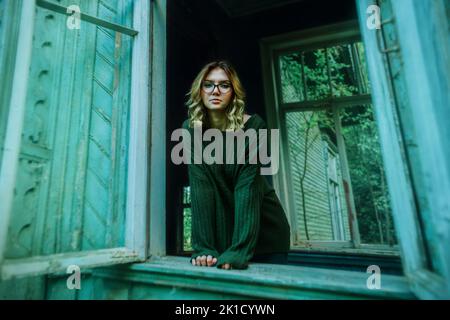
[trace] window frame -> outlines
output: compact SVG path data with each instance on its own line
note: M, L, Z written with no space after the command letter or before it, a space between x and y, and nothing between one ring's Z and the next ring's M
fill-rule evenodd
M19 40L16 48L10 50L10 54L16 55L16 65L14 71L12 90L5 138L3 159L0 174L0 190L4 200L0 204L0 211L5 214L0 215L0 280L53 273L64 272L68 266L75 264L82 268L87 268L124 263L145 261L148 257L148 212L147 208L148 188L148 161L150 149L148 139L150 132L149 123L151 86L150 79L150 58L152 54L150 39L154 12L152 0L135 0L133 10L133 30L92 16L81 14L81 19L133 37L129 139L126 216L125 237L125 246L113 248L38 256L21 259L5 259L4 255L11 212L22 130L24 123L25 99L27 92L27 81L23 82L22 79L28 79L33 39L35 10L39 6L61 13L67 12L67 8L51 2L42 0L31 0L22 5L20 19Z
M273 283L275 288L279 288L280 280L280 270L263 264L253 263L247 272L238 271L225 271L215 268L200 269L187 263L190 253L186 252L180 257L166 254L166 164L167 160L166 143L166 94L165 77L155 76L152 80L152 87L157 88L158 94L151 97L152 112L151 117L151 142L150 157L151 171L149 200L150 218L150 234L149 259L143 263L136 263L124 269L120 266L112 268L96 268L93 273L94 276L131 281L138 279L153 285L161 285L161 275L164 283L172 287L182 286L186 288L199 288L198 283L202 282L208 290L223 292L223 283L228 283L239 273L240 281L228 288L228 292L242 292L242 287L250 288L252 284L248 282L256 275L263 275L257 286L271 288ZM405 282L403 276L395 276L383 277L383 286L381 290L366 290L366 280L369 275L365 272L347 273L342 270L330 270L333 275L340 276L347 274L344 282L334 284L318 282L316 273L320 268L305 268L312 273L307 275L297 266L285 266L287 271L282 274L292 275L295 282L304 288L316 287L323 291L331 290L332 294L328 297L335 297L348 290L349 285L356 286L353 292L357 295L366 292L370 296L385 297L392 294L392 288L398 292L400 298L413 298L406 284L398 285ZM153 65L150 70L159 74L166 74L166 38L165 34L166 12L166 0L151 0L156 3L153 18L153 38L155 43L151 60ZM371 260L361 254L358 270L365 270L370 262L382 265L378 256ZM324 258L320 264L332 266L348 263L348 255L342 261L333 256L331 260ZM290 297L297 298L303 295L287 295L284 287L281 292L277 294L273 292L267 293L263 297ZM391 262L397 266L391 257L386 257L387 264ZM216 279L215 285L211 285L210 279ZM265 291L252 290L247 292L252 293ZM307 252L308 258L312 255Z
M281 90L279 69L279 57L290 53L318 49L350 43L363 41L357 20L351 20L346 22L293 32L286 34L262 39L260 45L265 92L265 107L269 126L273 128L281 128L280 161L280 170L273 178L275 191L290 215L295 214L293 199L289 191L292 184L291 177L289 173L290 164L287 134L285 126L280 124L284 123L286 114L295 111L318 111L328 109L333 111L338 142L337 146L342 173L345 178L349 183L349 189L351 211L355 212L351 182L343 139L340 129L339 111L343 108L355 105L372 105L372 94L359 94L352 96L326 98L318 100L308 100L300 102L281 103ZM329 252L330 249L339 252L369 253L373 251L380 255L399 256L398 245L393 246L361 243L356 215L354 215L351 240L337 241L330 240L326 241L300 241L301 247L291 250L302 250L303 246L308 249ZM295 221L293 216L289 221ZM291 234L294 243L294 236Z
M444 138L449 126L444 122L450 114L448 110L448 92L440 90L440 86L448 86L450 81L448 75L440 74L436 64L447 63L450 49L448 42L448 21L445 15L445 2L440 0L434 1L431 5L412 0L390 1L393 17L381 17L381 28L372 30L366 27L366 21L371 13L368 7L380 3L375 0L362 0L357 2L357 10L364 39L374 100L379 117L379 126L383 129L380 135L385 163L387 181L390 189L391 199L402 255L402 262L405 275L409 280L412 291L421 299L448 299L450 295L450 253L447 247L450 232L448 215L450 187L450 173L448 169L448 139ZM420 221L423 214L416 204L413 183L409 172L418 168L410 167L405 155L405 138L399 127L399 118L393 82L390 72L387 55L393 52L400 52L404 74L408 87L405 93L409 101L408 106L412 111L412 124L422 133L414 137L415 143L421 147L423 166L427 168L427 180L433 184L438 192L427 191L425 195L431 206L422 210L429 210L435 219ZM379 36L389 23L394 23L399 35L397 45L387 48L380 47ZM445 267L441 275L430 269L427 259L426 245L433 245L438 251L440 261ZM423 235L426 226L440 242L429 243ZM436 62L431 69L427 64L431 61ZM440 67L446 70L445 65Z

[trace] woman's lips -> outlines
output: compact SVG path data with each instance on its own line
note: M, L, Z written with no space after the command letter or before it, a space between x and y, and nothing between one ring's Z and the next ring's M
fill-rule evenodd
M211 100L210 99L211 103L217 104L221 102L221 100L215 99Z

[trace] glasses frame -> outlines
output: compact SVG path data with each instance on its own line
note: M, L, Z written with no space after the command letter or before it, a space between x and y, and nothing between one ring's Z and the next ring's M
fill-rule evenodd
M227 82L221 82L217 84L212 82L212 81L207 80L202 82L202 86L201 87L204 92L208 94L212 94L217 86L218 89L220 94L226 94L232 91L233 90L233 86L232 86L231 82L225 81ZM204 86L205 82L208 82L212 84L213 85L213 89L209 92L206 90L205 90ZM226 84L230 86L230 88L228 91L224 92L218 87L222 84Z

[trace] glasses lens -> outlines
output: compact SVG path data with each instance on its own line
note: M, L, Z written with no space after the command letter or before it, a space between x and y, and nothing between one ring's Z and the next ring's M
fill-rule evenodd
M230 91L231 87L230 85L226 83L223 83L219 85L219 88L222 93L226 93Z
M202 86L203 90L207 93L212 93L214 90L216 86L217 86L221 94L228 93L231 89L231 85L228 83L221 83L217 85L216 85L212 82L204 82Z
M211 93L214 89L214 84L210 82L204 82L203 85L203 90L208 93Z

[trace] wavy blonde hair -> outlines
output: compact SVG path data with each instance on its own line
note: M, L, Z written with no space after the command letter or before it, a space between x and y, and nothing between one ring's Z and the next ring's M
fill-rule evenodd
M227 75L232 85L233 98L231 103L226 108L226 128L230 130L235 130L242 129L244 125L245 91L233 66L228 61L215 61L209 63L202 68L192 83L190 91L186 94L189 98L186 104L188 108L189 127L191 128L200 123L206 127L210 127L209 119L207 115L207 110L203 103L201 96L202 84L210 71L216 68L221 68Z

